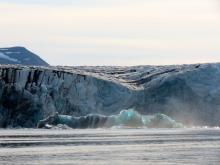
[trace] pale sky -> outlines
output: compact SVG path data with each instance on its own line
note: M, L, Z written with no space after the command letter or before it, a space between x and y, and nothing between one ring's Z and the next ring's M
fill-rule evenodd
M0 47L19 46L23 46L39 55L52 65L151 65L174 64L191 63L220 62L220 0L0 0Z

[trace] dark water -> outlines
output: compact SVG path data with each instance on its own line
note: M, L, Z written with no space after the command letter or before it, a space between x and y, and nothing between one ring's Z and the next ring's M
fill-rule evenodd
M0 130L0 164L53 164L93 164L95 165L100 164L121 164L125 165L134 164L208 164L213 164L220 165L220 129L195 128L193 129L106 129L84 130L42 130L26 129L18 130Z

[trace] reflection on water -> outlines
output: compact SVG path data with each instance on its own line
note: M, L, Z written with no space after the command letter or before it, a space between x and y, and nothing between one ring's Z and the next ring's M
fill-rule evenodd
M33 129L11 130L0 130L0 164L220 164L220 129L206 129L201 129L110 129L76 130L37 130Z

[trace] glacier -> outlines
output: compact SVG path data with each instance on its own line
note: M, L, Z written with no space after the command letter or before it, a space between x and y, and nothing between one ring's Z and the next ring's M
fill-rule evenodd
M186 126L220 126L220 63L212 63L208 64L177 65L163 66L132 66L128 67L116 66L79 66L75 67L65 66L32 66L10 65L0 65L0 128L18 128L22 127L31 128L36 128L40 120L42 120L58 112L59 115L65 115L75 117L87 116L93 114L103 115L110 120L110 116L117 115L124 109L135 109L136 112L144 116L155 116L155 114L163 114L170 117L174 121L181 123Z

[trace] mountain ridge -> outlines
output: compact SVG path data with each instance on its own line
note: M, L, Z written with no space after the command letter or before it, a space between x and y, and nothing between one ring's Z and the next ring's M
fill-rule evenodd
M13 46L15 47L10 47L0 48L0 64L10 64L27 65L45 66L49 66L49 64L42 59L37 55L30 51L24 47L20 46Z

